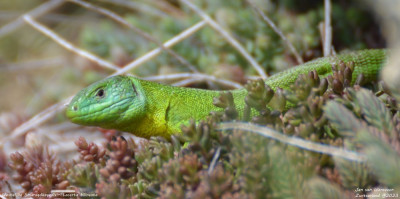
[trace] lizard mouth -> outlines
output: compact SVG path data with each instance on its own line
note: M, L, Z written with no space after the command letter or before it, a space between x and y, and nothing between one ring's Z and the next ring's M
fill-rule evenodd
M117 120L120 114L125 111L124 104L127 104L131 100L129 96L126 98L122 99L117 102L98 104L85 106L78 108L79 107L76 103L71 103L68 107L66 111L66 115L73 123L85 125L93 125L105 123L112 118L113 121Z

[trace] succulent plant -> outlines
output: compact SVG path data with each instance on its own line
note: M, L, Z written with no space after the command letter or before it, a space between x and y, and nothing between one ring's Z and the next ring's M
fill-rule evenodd
M16 175L13 176L13 179L18 182L25 191L26 192L31 192L39 194L42 193L49 193L53 189L67 189L70 184L67 178L68 173L69 173L72 166L70 163L57 161L54 155L46 148L42 146L37 146L24 152L23 154L16 152L10 155L11 163L9 163L9 167L13 170L16 171Z

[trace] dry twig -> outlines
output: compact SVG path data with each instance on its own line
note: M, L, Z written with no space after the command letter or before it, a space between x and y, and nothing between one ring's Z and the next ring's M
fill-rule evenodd
M279 141L280 142L294 146L303 149L333 156L342 158L347 159L352 161L361 162L365 160L365 156L356 152L351 151L327 145L316 143L299 138L293 137L288 136L282 133L277 132L270 128L242 122L231 122L227 123L223 123L216 128L219 130L234 130L236 129L256 133L265 137L271 138Z
M196 82L207 80L215 82L234 88L243 88L243 86L235 82L227 80L223 80L214 76L203 74L182 73L178 73L176 74L162 75L145 77L143 79L151 81L155 81L170 80L186 78L191 78L181 81L181 83L178 82L172 85L176 86L181 86ZM185 83L182 81L191 81Z
M142 12L147 14L151 14L155 16L162 17L168 17L169 15L161 10L148 5L143 2L137 1L118 0L99 0L97 1L109 3L115 5L132 9L133 10Z
M158 47L142 56L130 63L125 66L120 70L112 74L113 75L118 75L123 74L129 71L148 61L162 52L162 48ZM203 27L207 23L204 21L200 21L194 25L167 41L163 44L164 47L169 48L176 44L195 33Z
M247 0L247 1L253 8L262 18L265 22L267 22L272 29L277 33L286 44L292 52L294 56L295 56L298 63L299 64L305 63L304 62L302 58L297 51L293 45L282 32L267 15L263 14L265 13L250 1L252 0Z
M88 9L93 10L108 17L121 24L131 29L135 32L140 35L147 40L152 42L156 44L176 59L182 64L186 66L192 71L197 73L199 72L196 67L191 64L185 59L181 56L176 53L172 50L168 48L167 48L159 41L158 40L147 33L138 28L134 26L130 23L117 14L107 9L96 6L87 2L86 2L79 0L69 0L69 1L77 4Z
M65 63L65 59L62 59L64 58L60 56L58 57L46 58L42 59L32 60L24 62L10 63L8 63L0 64L0 73L1 71L12 72L16 72L30 70L38 69L40 68L55 67Z
M10 135L0 141L0 145L3 145L4 143L14 139L22 135L30 130L36 126L38 126L49 119L53 117L58 112L64 110L65 106L65 104L68 104L70 100L71 100L73 96L70 97L64 100L49 107L41 112L37 114L27 121L23 123L12 131Z
M208 174L210 175L213 171L215 167L220 155L221 147L218 147L215 153L208 169Z
M29 15L24 15L24 20L30 25L39 31L55 41L55 42L59 44L65 48L75 53L92 61L103 67L115 70L119 70L119 67L95 55L87 51L81 49L75 46L58 35L54 32L43 25L36 21Z
M33 17L37 17L44 14L57 7L63 4L65 2L62 0L53 0L42 4L29 12L25 13ZM24 21L22 17L23 16L19 17L15 20L5 25L0 28L0 37L1 37L10 33L20 27L24 24Z
M257 62L243 47L229 32L224 29L215 21L208 15L194 4L187 0L180 0L189 7L199 15L205 21L214 29L221 34L222 37L226 39L237 51L245 57L260 75L263 79L267 79L267 75L264 70Z
M325 28L324 34L325 32L324 41L324 57L329 56L331 55L332 37L331 17L331 4L330 0L326 0L324 1L325 7L325 15L324 30Z

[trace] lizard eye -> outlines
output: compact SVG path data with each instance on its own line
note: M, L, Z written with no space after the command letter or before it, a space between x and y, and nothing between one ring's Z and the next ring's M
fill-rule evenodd
M102 98L105 96L105 93L103 89L101 89L97 91L96 96Z

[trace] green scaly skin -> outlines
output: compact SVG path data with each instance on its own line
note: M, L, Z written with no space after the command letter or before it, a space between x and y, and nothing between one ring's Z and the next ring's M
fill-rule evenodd
M147 81L129 76L114 76L95 83L82 90L73 98L66 111L66 115L73 123L90 126L97 126L108 129L115 129L132 133L138 136L146 138L153 136L162 136L168 138L173 134L180 132L180 128L182 124L187 124L190 119L201 120L208 116L211 111L222 111L222 109L213 105L213 98L220 96L220 91L215 91L189 88L175 87ZM345 62L354 61L354 68L352 80L353 84L359 74L363 73L367 81L376 80L380 70L386 59L386 50L364 50L347 54L343 54L336 57L332 57L320 58L292 68L270 77L264 82L275 90L279 87L288 90L300 74L306 74L315 69L321 78L332 74L331 64L341 61ZM231 90L236 106L240 113L244 107L244 99L247 93L246 89Z

